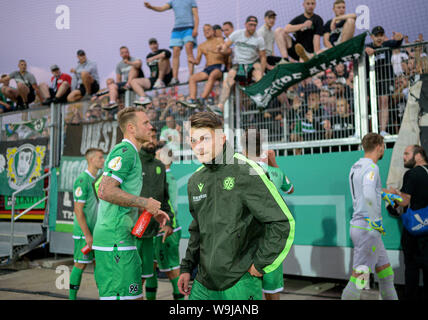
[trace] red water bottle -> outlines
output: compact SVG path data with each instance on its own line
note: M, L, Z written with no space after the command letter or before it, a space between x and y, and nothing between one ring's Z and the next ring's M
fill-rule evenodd
M140 216L131 233L139 238L141 238L147 227L153 215L146 210L144 210Z
M81 250L81 252L85 255L87 255L91 250L89 246L87 245L85 245Z

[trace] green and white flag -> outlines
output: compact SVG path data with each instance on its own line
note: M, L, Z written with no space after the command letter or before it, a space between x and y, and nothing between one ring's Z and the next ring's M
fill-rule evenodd
M28 127L28 128L41 134L45 128L47 120L44 116L42 118L30 121L14 123L15 124L7 124L5 125L6 129L6 134L9 138L11 136L18 131L21 127L22 126Z
M280 64L270 71L258 82L250 86L241 88L251 99L255 103L257 107L266 107L272 99L280 94L293 85L302 81L307 78L333 67L340 63L351 61L360 57L364 48L366 32L347 41L316 55L311 59L304 63L298 63Z
M42 133L45 128L45 127L47 120L45 117L42 117L42 118L27 122L22 125L24 125L35 131L39 133Z

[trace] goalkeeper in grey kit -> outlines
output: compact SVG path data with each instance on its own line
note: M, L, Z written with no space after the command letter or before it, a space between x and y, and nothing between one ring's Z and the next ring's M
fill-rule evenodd
M364 276L375 271L378 276L380 293L383 300L397 300L397 294L394 287L394 274L391 266L381 237L386 233L382 224L381 207L382 193L381 182L377 162L382 159L385 149L383 138L380 134L370 133L363 137L362 143L364 151L364 157L360 159L352 166L349 177L350 187L353 203L353 214L351 222L350 235L354 245L353 256L353 267L352 274L349 281L342 294L342 300L359 300L361 292L368 277L363 279Z

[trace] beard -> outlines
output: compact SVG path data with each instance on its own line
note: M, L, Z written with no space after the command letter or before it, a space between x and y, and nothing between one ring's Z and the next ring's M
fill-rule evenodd
M142 148L143 150L150 154L156 154L157 148L154 144L148 144L150 145L144 146Z
M409 160L406 162L404 162L404 167L408 169L411 169L415 167L416 164L416 160L415 162L414 156L413 158Z

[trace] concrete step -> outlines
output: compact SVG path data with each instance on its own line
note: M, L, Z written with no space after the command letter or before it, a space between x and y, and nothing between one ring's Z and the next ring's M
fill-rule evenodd
M41 223L18 222L17 222L15 222L14 225L14 233L38 234L39 234L43 233L41 225ZM10 234L11 228L11 223L9 222L0 222L0 234Z
M14 232L14 245L25 245L29 244L28 239L28 235L27 233L19 232ZM10 242L10 232L8 233L1 233L0 231L0 242Z

